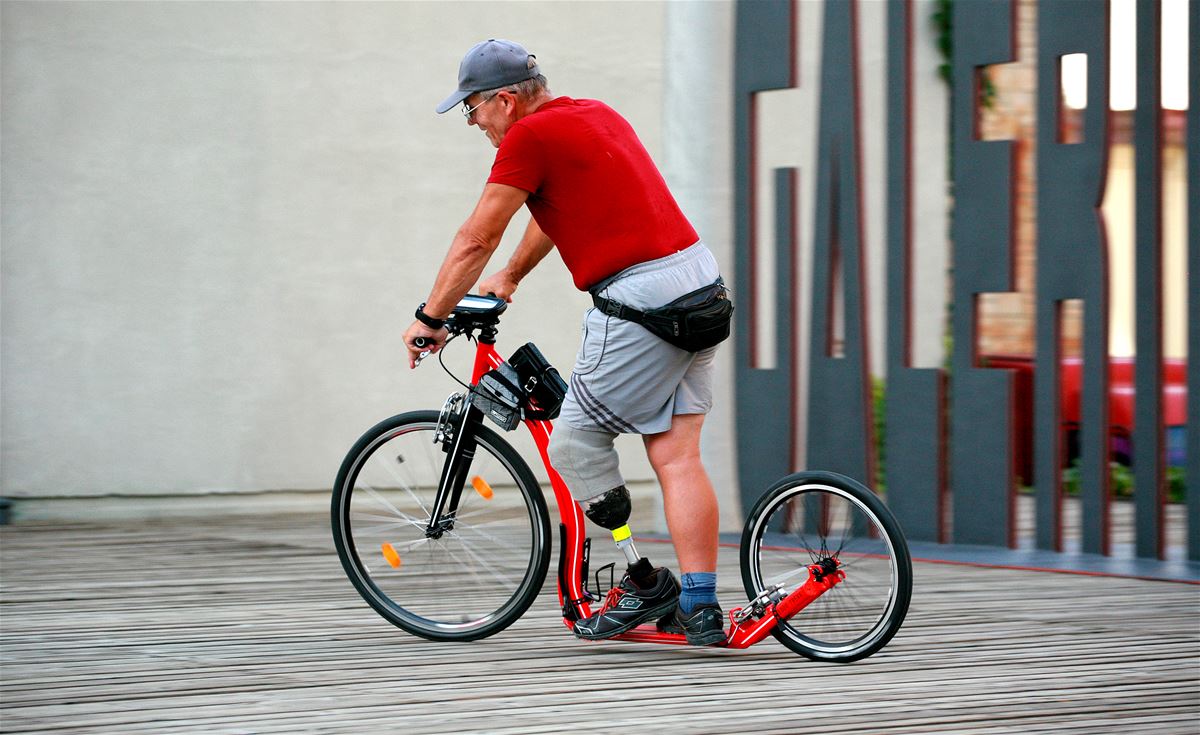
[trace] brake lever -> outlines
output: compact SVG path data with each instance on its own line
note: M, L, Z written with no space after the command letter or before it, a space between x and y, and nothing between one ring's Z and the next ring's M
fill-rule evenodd
M413 341L414 346L418 348L423 348L432 343L427 337L416 337ZM414 360L414 366L419 366L422 360L431 354L432 350L430 349L425 349L419 353L418 357Z
M433 340L427 337L421 336L413 339L413 346L422 350L414 362L414 366L419 366L421 361L433 353L432 347L434 344ZM470 331L458 329L453 313L446 320L444 325L449 333L449 337L447 343L457 335L464 333L470 338Z

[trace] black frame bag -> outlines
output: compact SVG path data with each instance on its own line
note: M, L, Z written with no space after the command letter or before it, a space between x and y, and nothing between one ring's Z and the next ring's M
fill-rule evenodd
M525 398L521 390L519 373L510 365L503 364L483 375L471 392L471 403L505 431L512 431L518 426L521 418L521 405Z
M567 384L557 371L534 344L530 342L517 349L509 359L508 364L512 366L518 375L520 388L526 398L534 401L524 400L523 407L526 418L534 420L552 420L558 416L567 391Z
M608 315L640 324L653 334L673 345L690 352L696 352L716 345L728 338L734 306L729 298L722 278L718 278L714 283L686 294L659 308L641 311L600 296L596 292L592 294L593 302L597 309Z

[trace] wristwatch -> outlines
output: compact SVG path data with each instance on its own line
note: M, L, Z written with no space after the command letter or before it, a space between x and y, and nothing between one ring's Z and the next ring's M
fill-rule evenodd
M433 318L426 314L423 310L426 304L425 301L418 306L415 312L415 318L422 323L432 329L441 329L445 324L445 320Z

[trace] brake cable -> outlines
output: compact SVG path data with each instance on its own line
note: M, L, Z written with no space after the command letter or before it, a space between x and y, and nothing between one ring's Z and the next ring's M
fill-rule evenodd
M439 363L443 370L457 383L468 390L468 392L473 392L473 387L465 383L456 376L446 365L444 361L444 352L451 342L465 332L459 332L457 333L452 333L437 353ZM468 339L473 339L469 332L466 332Z

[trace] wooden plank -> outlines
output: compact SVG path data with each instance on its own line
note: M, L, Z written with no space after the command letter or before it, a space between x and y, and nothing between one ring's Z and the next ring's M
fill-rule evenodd
M912 610L902 632L881 654L848 667L808 662L771 640L745 651L575 641L561 625L550 585L523 619L497 637L469 644L437 644L410 636L381 620L362 602L343 575L322 516L133 524L30 524L0 529L0 732L231 732L557 733L581 723L660 732L796 732L814 723L828 733L1195 732L1200 710L1200 588L1183 584L918 563ZM718 592L727 608L743 600L735 549L721 549ZM646 548L656 563L674 565L669 544ZM600 539L594 555L596 566L618 558Z

